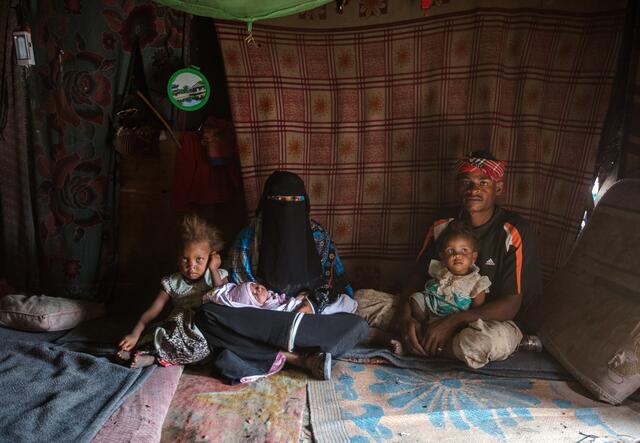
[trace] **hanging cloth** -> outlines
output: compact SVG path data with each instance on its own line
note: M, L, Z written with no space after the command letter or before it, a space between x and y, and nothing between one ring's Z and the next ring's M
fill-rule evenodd
M233 181L225 166L212 166L208 161L198 132L181 132L180 137L181 150L176 151L174 174L171 193L171 205L175 210L183 212L192 211L198 206L225 202L231 199L235 188Z
M211 165L216 166L229 165L235 156L235 135L233 126L228 120L209 115L203 124L202 131L202 143L205 147L207 159Z

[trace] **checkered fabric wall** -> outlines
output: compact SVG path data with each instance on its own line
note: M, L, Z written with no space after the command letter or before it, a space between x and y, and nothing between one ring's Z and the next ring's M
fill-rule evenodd
M318 12L295 17L283 24L254 25L253 36L260 46L246 43L247 29L242 25L224 22L217 23L237 135L248 208L255 209L265 179L274 169L287 169L301 174L308 188L313 217L330 231L355 286L397 290L423 240L428 224L440 206L455 203L452 168L463 152L486 148L507 162L506 195L500 203L530 219L538 232L544 271L547 277L561 264L574 243L583 212L589 203L597 146L608 104L624 19L624 9L583 13L530 9L478 8L422 17L418 7L414 18L391 20L391 3L382 2L372 25L366 20L367 9L355 9L361 18L351 26L332 27ZM315 27L304 26L311 16Z

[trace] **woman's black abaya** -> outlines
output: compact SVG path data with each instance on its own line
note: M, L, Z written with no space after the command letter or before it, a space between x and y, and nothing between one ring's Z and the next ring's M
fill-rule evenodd
M212 352L214 367L217 373L234 384L246 377L268 374L280 351L290 351L304 354L321 351L330 353L335 356L340 356L352 348L368 334L368 325L362 318L352 314L343 313L331 315L307 315L300 313L271 311L249 308L235 308L208 303L200 307L195 318L196 325L204 335Z

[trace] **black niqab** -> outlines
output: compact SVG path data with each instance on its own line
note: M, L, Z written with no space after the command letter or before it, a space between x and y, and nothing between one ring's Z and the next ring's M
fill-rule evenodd
M295 174L287 171L275 171L266 181L258 210L261 221L261 234L259 250L258 276L269 289L295 296L302 289L314 290L321 283L322 267L311 229L309 216L310 204L302 179ZM303 197L301 201L273 200L273 197L292 196Z

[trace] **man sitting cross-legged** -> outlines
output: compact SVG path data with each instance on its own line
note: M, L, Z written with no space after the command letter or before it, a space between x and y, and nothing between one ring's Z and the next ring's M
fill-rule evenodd
M504 360L515 351L522 338L522 330L532 329L526 320L529 309L542 290L542 282L533 230L521 216L496 205L496 199L503 191L504 162L497 160L487 152L475 151L458 163L456 178L461 207L443 212L430 227L414 268L407 280L400 297L369 289L356 291L355 297L359 305L357 313L365 318L374 332L369 342L378 342L399 333L403 343L404 351L419 355L457 358L473 368L479 368L494 360ZM477 240L477 264L480 274L492 281L484 303L471 305L468 310L458 311L434 320L422 322L411 315L410 294L422 290L428 277L427 272L431 260L440 260L436 245L437 238L454 219L469 225Z

